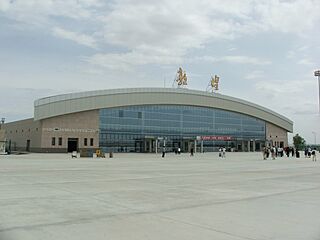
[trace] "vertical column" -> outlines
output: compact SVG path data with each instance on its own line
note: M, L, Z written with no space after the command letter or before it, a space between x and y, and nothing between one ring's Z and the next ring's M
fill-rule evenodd
M246 151L245 150L245 145L243 139L242 141L242 152Z
M197 140L194 140L194 153L198 152L197 151Z
M256 143L254 139L253 141L253 152L257 151L256 150Z
M147 149L147 142L148 141L144 140L144 147L143 152L148 152L146 151Z
M203 153L203 140L201 140L201 153Z
M152 151L152 140L149 140L149 153L153 152Z
M157 155L158 151L158 138L156 138L156 143L155 152Z
M250 152L250 141L248 141L248 152Z

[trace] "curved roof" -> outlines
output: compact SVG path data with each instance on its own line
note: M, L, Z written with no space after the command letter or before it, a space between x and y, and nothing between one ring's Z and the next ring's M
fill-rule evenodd
M39 99L34 102L34 120L40 120L61 115L104 108L139 105L150 105L165 104L184 105L208 107L222 109L245 114L251 116L264 120L280 127L290 132L293 130L293 122L287 118L273 111L253 103L243 100L225 95L208 93L208 92L178 88L130 88L126 89L119 89L103 90L83 92L59 95Z

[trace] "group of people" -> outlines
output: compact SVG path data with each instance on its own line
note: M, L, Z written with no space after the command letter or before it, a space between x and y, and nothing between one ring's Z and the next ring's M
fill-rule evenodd
M296 158L299 158L300 156L299 151L296 150L292 147L285 147L285 148L273 146L271 147L264 147L262 150L263 154L263 158L264 160L268 159L271 154L272 159L274 159L277 157L283 157L285 153L287 157L289 157L291 152L292 157L296 155Z
M271 154L271 158L274 159L277 157L283 157L285 153L287 157L289 157L291 153L292 157L300 158L300 154L298 150L297 150L292 147L286 147L284 148L272 146L273 147L264 147L262 151L264 160L268 159ZM307 157L311 158L312 155L312 161L316 161L316 149L306 148L304 152L307 159Z
M290 156L291 153L292 157L300 158L300 154L298 150L297 150L292 147L285 147L285 148L273 146L272 147L268 146L269 147L263 147L262 151L264 160L269 159L270 155L273 160L277 157L283 157L285 153L287 157L291 157ZM312 149L309 147L310 148L305 148L304 152L305 154L305 158L311 158L312 155L312 161L316 161L316 148ZM219 147L219 157L224 158L226 157L226 148L224 147ZM181 154L181 148L179 147L174 150L175 154ZM165 157L166 150L163 146L162 153L162 157ZM194 156L194 150L192 147L190 150L190 156Z
M305 156L305 158L311 158L312 155L312 161L316 161L316 148L312 149L309 147L310 148L305 148L304 152Z
M178 148L175 148L174 152L176 153L174 154L179 154L180 156L181 152L181 148L179 146ZM162 157L165 157L166 150L165 147L162 149ZM192 147L190 150L190 156L194 156L194 150Z
M175 153L176 154L181 154L181 148L179 147L177 149L176 147L174 151Z

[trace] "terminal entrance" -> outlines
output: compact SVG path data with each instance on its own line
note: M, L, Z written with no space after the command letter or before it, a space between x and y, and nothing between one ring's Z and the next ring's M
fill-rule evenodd
M156 139L151 138L149 139L145 139L143 143L144 143L143 150L144 150L143 152L149 153L156 152L156 141L157 143Z
M70 152L77 151L78 149L78 138L68 138L68 144L67 148L68 152Z
M180 148L182 153L183 152L190 152L192 148L196 151L195 146L195 140L193 139L179 139L181 140L175 139L159 138L155 138L147 137L143 139L139 139L135 140L135 146L134 144L135 152L148 153L162 152L164 147L165 147L166 152L173 152L177 150Z
M187 140L183 140L182 143L182 152L191 152L191 149L195 149L193 150L196 151L195 146L195 140L189 139Z
M229 140L214 139L212 140L202 139L198 137L191 137L177 138L171 139L168 137L160 137L146 136L141 138L135 139L134 144L131 151L141 153L157 153L162 152L164 147L166 152L175 152L180 148L181 152L190 153L192 148L194 152L214 152L218 151L220 147L225 147L227 151L232 152L256 152L261 150L265 143L263 140L235 140L237 139Z
M26 145L26 151L29 152L30 152L30 141L28 138Z
M144 139L136 139L134 145L134 151L140 153L151 153L156 152L156 146L157 140L153 138L148 138ZM158 145L158 151L159 149L159 143Z

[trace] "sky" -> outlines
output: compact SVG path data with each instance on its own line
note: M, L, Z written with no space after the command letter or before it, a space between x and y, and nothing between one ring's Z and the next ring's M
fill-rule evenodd
M188 88L205 91L212 75L220 75L220 88L219 93L243 99L264 106L285 116L294 122L294 131L289 136L289 143L297 132L309 143L320 142L320 119L318 97L318 82L314 75L314 70L320 69L320 0L159 0L155 1L145 0L0 0L0 117L5 117L7 122L18 120L33 116L33 101L39 98L59 94L82 91L102 89L142 87L172 87L177 70L180 66L186 71L188 78Z

